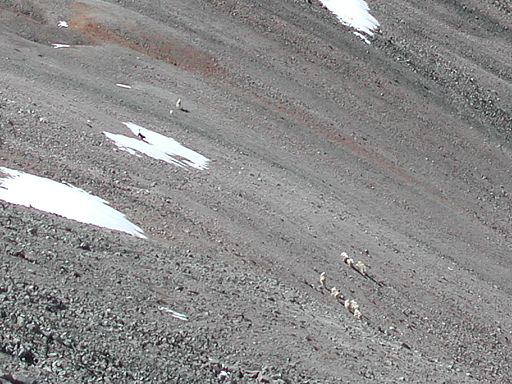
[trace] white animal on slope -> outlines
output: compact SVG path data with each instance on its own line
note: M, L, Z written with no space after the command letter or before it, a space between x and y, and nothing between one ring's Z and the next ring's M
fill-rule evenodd
M357 302L355 300L351 299L346 299L344 303L345 308L346 308L349 312L354 313L355 310L359 310L359 306Z
M176 108L180 109L180 110L182 109L182 105L181 98L178 98L177 102L176 100Z
M325 287L326 287L326 278L327 280L326 274L327 273L323 272L320 274L319 283L320 281L320 286Z
M334 286L331 290L331 295L336 299L342 299L343 297L343 296L340 291L335 287Z
M350 258L346 252L342 252L341 255L342 261L350 267L352 267L354 262L352 258Z
M362 275L366 276L367 274L367 267L362 261L358 261L354 266L354 268L358 270Z

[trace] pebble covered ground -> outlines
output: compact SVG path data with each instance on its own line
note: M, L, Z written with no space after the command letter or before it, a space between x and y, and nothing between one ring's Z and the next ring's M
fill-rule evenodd
M311 383L510 383L512 314L510 251L512 84L510 25L512 10L507 1L368 1L368 6L381 27L366 43L316 0L64 1L0 0L0 166L67 183L100 197L143 229L147 240L0 201L0 383ZM127 135L126 121L171 138L211 160L206 170L183 167L120 150L103 132Z

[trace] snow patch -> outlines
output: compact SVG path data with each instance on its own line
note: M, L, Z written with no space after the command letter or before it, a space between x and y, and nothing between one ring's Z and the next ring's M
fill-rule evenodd
M71 46L67 44L52 43L53 48L59 49L60 48L70 48Z
M337 16L341 23L369 36L373 36L375 30L379 28L380 25L378 21L370 14L368 4L363 0L320 0L322 4Z
M198 153L190 149L185 147L175 140L130 122L124 122L123 124L130 129L137 138L106 132L102 132L120 149L129 153L140 157L139 153L142 153L152 158L182 167L188 166L200 170L204 170L208 168L209 159Z
M140 238L145 238L142 229L132 223L120 212L109 206L108 202L81 189L45 178L3 167L0 167L0 199L15 204L33 208L43 211L56 214L76 221L127 233Z
M181 320L186 321L188 320L188 316L184 314L177 312L169 308L161 306L160 308L159 306L159 310L170 314L174 317Z
M371 44L370 40L363 34L358 32L353 31L355 32L352 33L362 39L365 43L370 45Z

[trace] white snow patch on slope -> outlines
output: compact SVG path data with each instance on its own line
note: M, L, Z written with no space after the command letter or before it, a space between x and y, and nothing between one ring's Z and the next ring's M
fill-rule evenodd
M0 167L0 199L15 204L33 208L52 213L80 222L124 232L140 238L145 238L142 229L132 223L120 212L109 206L108 202L81 189L45 178L3 167Z
M104 132L104 134L118 146L122 150L134 155L140 156L139 152L156 159L182 167L189 166L196 169L203 170L208 168L209 159L198 153L190 149L185 147L175 140L130 122L122 123L129 128L135 136L141 134L140 138L129 137L119 134Z
M67 44L53 43L52 44L50 44L54 47L53 48L59 49L60 48L70 48L71 46Z
M373 31L377 29L380 25L378 21L370 14L368 4L363 0L320 0L325 7L335 14L340 21L344 24L370 36L373 36Z
M363 34L359 32L354 31L353 34L357 36L362 39L365 43L370 45L371 43L369 39Z
M159 306L159 310L169 313L174 317L181 320L186 321L188 320L188 316L184 314L177 312L169 308L161 306L160 308Z

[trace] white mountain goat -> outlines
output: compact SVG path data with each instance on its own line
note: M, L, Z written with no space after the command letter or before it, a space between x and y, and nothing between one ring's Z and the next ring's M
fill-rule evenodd
M368 275L367 274L367 267L362 261L358 261L354 266L354 268L358 271L364 276Z
M357 261L355 264L353 259L349 257L347 253L342 251L341 255L342 261L350 267L353 268L359 272L364 276L367 276L368 270L368 268L366 264L361 261Z
M339 299L343 299L343 296L341 292L335 287L334 286L331 290L331 294L334 298L338 300Z
M320 275L319 280L320 286L326 288L326 281L327 279L325 271L324 273L323 271Z
M359 308L359 305L355 300L351 299L346 299L344 303L345 308L358 320L362 320L362 314Z
M345 308L350 312L353 313L356 309L359 310L359 305L355 300L351 299L346 299L344 303Z
M342 252L341 255L342 261L350 267L352 267L354 263L353 259L349 257L347 253L346 252Z

